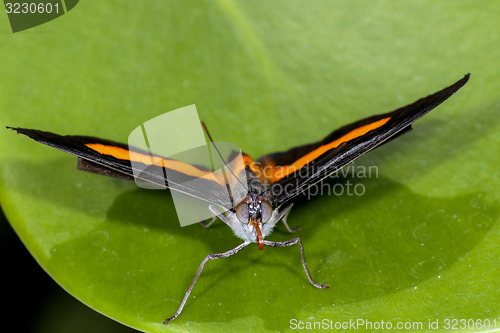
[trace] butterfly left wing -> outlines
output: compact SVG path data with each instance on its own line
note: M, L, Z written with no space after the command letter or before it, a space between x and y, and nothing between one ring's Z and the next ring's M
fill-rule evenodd
M466 74L463 78L452 85L434 94L430 95L404 107L388 113L374 116L352 123L333 132L323 140L319 142L294 148L286 152L275 153L261 157L258 162L265 171L266 178L272 185L271 190L273 194L273 207L278 207L295 197L307 189L372 149L384 143L398 135L410 130L412 123L429 112L454 94L468 81L470 74Z
M36 141L79 157L78 168L81 170L124 179L136 179L184 193L202 200L222 207L231 208L233 204L228 201L225 190L226 184L222 178L209 170L179 161L158 156L117 142L86 136L64 136L39 130L7 127L19 133L23 134ZM189 186L189 180L196 179L196 187ZM145 167L135 171L133 165L141 165ZM167 171L169 175L168 181L166 175Z

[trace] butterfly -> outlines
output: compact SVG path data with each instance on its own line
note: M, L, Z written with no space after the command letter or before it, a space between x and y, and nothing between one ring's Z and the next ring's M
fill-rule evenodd
M243 152L241 161L229 169L235 180L243 184L244 192L240 199L227 201L218 194L229 190L227 176L220 174L215 174L198 166L159 155L152 159L149 153L125 144L87 136L63 136L41 130L8 127L39 142L74 155L78 156L78 169L89 172L125 179L133 179L139 177L142 181L163 186L210 203L208 209L212 212L214 217L209 223L201 223L207 228L218 218L231 228L236 236L242 239L243 243L223 253L210 254L203 260L176 313L163 322L169 323L180 315L207 262L211 260L229 257L237 253L250 244L255 242L261 251L265 246L276 247L299 245L302 265L309 281L316 288L328 288L328 285L316 283L311 276L305 259L304 246L298 237L280 243L264 239L269 235L280 220L291 234L299 229L291 229L286 221L293 204L293 200L313 186L369 151L412 129L412 123L434 109L460 89L469 79L469 73L455 83L435 93L394 111L369 117L339 128L320 141L292 148L287 151L272 153L255 160ZM179 175L185 180L200 180L203 184L203 191L197 186L190 186L188 182L177 181L169 175ZM138 165L148 166L138 174L135 169ZM203 124L208 137L213 142L209 132ZM240 180L246 178L246 184Z

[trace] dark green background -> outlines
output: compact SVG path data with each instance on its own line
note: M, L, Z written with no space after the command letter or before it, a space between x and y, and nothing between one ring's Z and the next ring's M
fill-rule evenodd
M0 125L36 128L64 134L85 134L124 142L137 125L164 112L194 103L216 140L236 142L252 157L317 140L337 127L369 115L389 111L445 87L471 71L471 80L458 94L416 124L414 131L361 158L357 165L377 165L380 177L361 180L368 190L364 196L321 197L296 207L288 220L292 226L299 225L311 272L317 281L331 284L331 290L316 290L309 285L302 270L297 248L255 250L252 246L231 259L209 263L181 317L165 328L160 321L174 313L201 260L209 253L224 251L240 243L221 223L207 231L196 225L180 229L169 193L139 190L134 184L78 172L75 159L6 130L0 131L0 203L10 223L39 264L68 292L92 308L127 325L146 331L182 331L287 330L290 319L343 321L360 318L376 321L423 321L450 318L494 319L499 317L499 203L499 115L500 4L495 1L430 1L408 2L380 1L284 1L262 2L221 0L217 1L130 1L82 2L69 13L53 21L21 33L12 34L6 14L0 21L2 53L0 72ZM291 238L280 226L269 239L284 240Z

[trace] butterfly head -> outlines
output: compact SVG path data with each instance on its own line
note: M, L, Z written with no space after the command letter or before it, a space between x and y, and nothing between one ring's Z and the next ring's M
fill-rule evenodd
M237 236L245 240L256 242L260 251L263 249L263 239L271 233L276 223L276 210L273 209L271 202L262 196L257 196L249 195L238 204L232 219L232 229Z

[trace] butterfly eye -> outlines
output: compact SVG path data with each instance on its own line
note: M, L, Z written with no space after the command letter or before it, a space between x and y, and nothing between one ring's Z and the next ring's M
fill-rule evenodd
M273 212L273 210L271 204L267 201L262 201L261 204L261 219L262 223L265 223L269 221L272 216Z
M241 223L248 224L249 222L249 212L248 205L246 202L242 202L237 206L236 211L236 215L238 219Z

